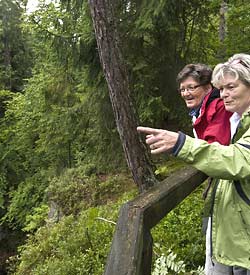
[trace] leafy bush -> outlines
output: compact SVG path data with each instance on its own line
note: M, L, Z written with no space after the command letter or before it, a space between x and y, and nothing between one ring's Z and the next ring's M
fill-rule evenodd
M157 246L155 249L155 256L158 257L163 253L167 256L169 249L179 256L177 257L185 262L187 269L191 270L204 265L205 255L205 237L201 231L201 213L203 208L202 191L203 187L200 187L183 201L183 202L168 214L152 231L154 242L159 244L161 248L164 247L161 251L157 251Z
M53 201L64 215L71 215L69 214L77 215L82 209L86 209L89 207L105 204L111 200L114 201L126 191L132 188L135 188L135 185L127 175L123 174L116 175L94 174L87 176L84 167L78 167L80 168L68 169L59 177L53 178L50 182L47 192L50 201Z
M129 194L119 195L126 189L128 180L126 176L107 177L106 175L92 177L88 178L75 169L70 169L64 176L51 181L49 189L51 195L68 216L63 217L56 224L50 223L39 229L29 237L26 244L19 248L19 255L10 265L10 274L17 275L83 275L87 274L96 275L104 274L103 272L114 231L114 223L117 219L119 207L126 201L131 199L135 194L135 188ZM199 274L192 272L204 264L204 238L201 233L201 211L203 203L201 197L202 188L199 188L172 211L152 231L154 242L154 258L155 272L170 272L180 267L190 274ZM40 220L47 208L43 207L34 209L34 216L27 216L27 226L29 230L33 230L33 225L39 224ZM83 194L88 191L89 202L86 197L82 207L78 206L80 201L84 199ZM108 203L117 196L122 198L114 203Z
M35 207L30 215L29 213L26 217L26 226L21 230L25 231L30 232L34 231L40 227L44 225L45 221L47 220L49 209L48 205L44 204L40 205L42 206L36 207Z
M47 187L48 183L45 176L41 173L35 174L19 184L17 189L9 192L10 199L6 215L2 218L2 222L7 222L11 228L17 228L22 229L27 226L27 215L34 215L34 209L41 206L44 202L45 198L44 191Z
M135 193L131 193L125 196L117 203L90 209L81 212L77 219L71 215L62 219L59 223L41 228L32 236L28 239L27 243L19 248L20 255L15 269L14 262L10 267L11 274L20 275L90 275L99 275L103 274L104 267L109 250L115 227L113 221L117 220L119 206L126 201L132 198Z

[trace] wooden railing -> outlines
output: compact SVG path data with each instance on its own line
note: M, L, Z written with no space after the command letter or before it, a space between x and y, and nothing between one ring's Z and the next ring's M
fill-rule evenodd
M105 270L105 275L151 275L152 247L153 242L150 231L161 219L181 202L207 178L206 175L193 168L189 167L178 171L146 192L140 195L133 200L128 202L121 207L111 248Z

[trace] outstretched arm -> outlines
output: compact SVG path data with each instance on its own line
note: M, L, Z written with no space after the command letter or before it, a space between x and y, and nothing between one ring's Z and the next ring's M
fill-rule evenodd
M250 178L249 170L250 160L250 149L245 145L250 145L250 129L243 135L241 139L234 144L227 146L222 145L216 142L210 144L204 140L192 138L182 133L183 132L178 133L165 130L145 127L137 127L138 132L146 133L146 142L150 147L152 155L165 152L170 152L175 156L210 176L223 179L240 180Z

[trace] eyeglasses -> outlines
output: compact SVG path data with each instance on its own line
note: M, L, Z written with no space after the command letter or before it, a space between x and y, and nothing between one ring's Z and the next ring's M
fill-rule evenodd
M184 93L186 91L191 93L195 91L198 87L203 86L203 84L198 84L200 85L190 86L185 88L183 87L179 89L178 90L179 93Z

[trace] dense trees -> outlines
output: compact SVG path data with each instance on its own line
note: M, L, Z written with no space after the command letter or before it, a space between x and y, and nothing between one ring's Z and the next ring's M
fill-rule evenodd
M148 1L144 0L130 1L115 1L114 9L116 25L119 41L118 53L122 56L121 64L126 68L121 70L110 97L107 84L100 64L97 47L108 53L116 44L116 37L111 40L110 48L103 43L107 36L97 44L91 18L90 7L87 0L62 0L58 3L45 4L42 0L38 10L29 15L25 14L25 1L17 0L0 0L0 184L1 188L0 199L1 226L8 229L32 232L44 224L48 209L52 204L55 211L60 210L60 202L53 204L51 200L58 197L56 190L65 188L63 181L64 175L72 175L72 182L78 186L73 188L68 180L69 189L79 193L79 199L90 196L82 187L91 177L95 177L94 185L98 190L102 181L108 174L119 173L127 169L122 144L119 137L132 138L131 143L138 141L136 136L131 136L129 128L123 128L122 120L130 123L133 118L129 116L134 112L140 122L154 126L180 129L189 128L185 108L176 92L175 78L178 71L186 62L204 62L213 66L222 56L226 57L236 52L248 52L249 28L250 15L247 1L192 0L166 1ZM136 110L123 110L123 103L113 112L115 94L123 84L120 97L132 103ZM220 41L219 31L220 21L220 10L222 2L228 4L224 14L225 24L223 41ZM112 60L105 59L106 65L110 65ZM134 155L141 154L135 149ZM108 70L105 78L109 79ZM61 188L54 188L55 184Z
M23 31L21 26L22 22L21 17L24 10L23 9L18 1L5 0L0 2L0 23L1 27L0 32L0 38L1 42L0 47L1 54L0 61L0 88L9 90L14 91L22 91L26 79L31 76L32 61L31 50L29 43L29 38L27 34Z

